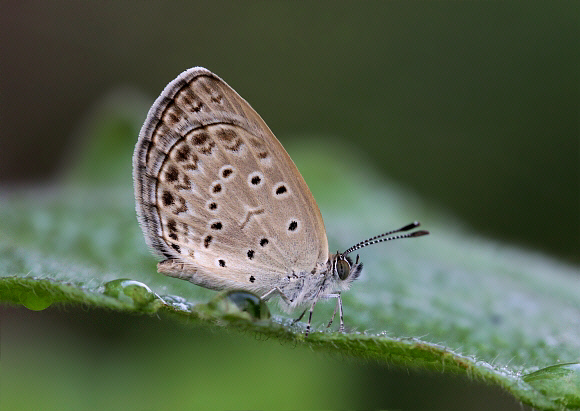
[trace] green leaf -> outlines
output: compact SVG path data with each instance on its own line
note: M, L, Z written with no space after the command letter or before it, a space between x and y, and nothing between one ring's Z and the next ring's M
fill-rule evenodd
M580 385L580 364L576 363L569 363L565 364L560 364L548 367L529 374L523 377L524 381L548 397L556 403L571 408L576 409L580 408L580 399L578 392Z
M335 304L318 303L314 315L314 332L305 339L302 324L292 325L291 319L270 303L273 317L245 296L223 295L156 273L156 261L148 252L135 216L130 174L131 152L141 120L138 114L109 110L90 127L90 149L78 155L76 165L62 182L50 188L3 191L0 209L0 301L22 305L37 311L54 304L75 304L121 311L184 318L198 324L215 323L239 330L251 330L285 341L297 342L319 349L412 367L461 373L501 386L523 402L541 409L580 408L580 285L578 269L546 257L479 237L421 199L372 172L358 153L335 150L333 142L311 136L288 149L315 195L324 217L331 249L344 249L361 240L418 219L431 232L431 236L378 245L359 251L366 267L363 275L343 297L347 333L341 334L325 328Z

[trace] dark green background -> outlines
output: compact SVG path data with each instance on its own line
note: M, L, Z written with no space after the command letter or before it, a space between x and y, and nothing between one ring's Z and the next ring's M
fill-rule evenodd
M0 104L2 149L0 155L0 177L2 181L46 179L63 163L84 115L104 94L122 85L144 91L152 101L169 81L186 68L201 64L221 76L255 107L284 144L296 136L328 137L345 151L358 150L385 174L466 221L478 231L580 262L580 182L579 167L580 3L576 1L420 2L116 2L3 1L0 16L1 51Z
M347 152L355 152L369 158L369 165L486 235L531 247L575 262L580 261L579 89L580 55L580 2L517 2L121 2L0 1L0 183L49 182L68 164L81 142L77 141L89 110L110 92L143 92L151 103L169 81L184 69L200 64L219 74L255 107L284 145L308 144L309 139L323 139ZM29 371L43 358L41 370L64 367L54 378L47 370L46 381L56 381L49 393L87 398L99 406L97 391L125 385L138 392L148 383L147 374L168 372L166 390L152 391L158 400L173 389L200 391L200 387L177 387L170 382L179 380L179 363L206 378L202 394L223 399L222 407L236 408L235 394L241 407L287 404L291 407L348 407L429 407L439 404L448 409L463 409L471 397L479 406L486 403L470 391L463 402L454 381L439 386L441 378L393 373L373 364L363 365L307 352L225 333L159 325L154 320L95 313L79 313L71 308L64 314L51 308L47 314L2 309L2 358L4 371L25 361ZM244 392L226 388L236 383L231 370L241 368ZM272 400L252 401L252 396L272 392ZM294 402L287 400L289 381L305 381L291 386ZM109 395L130 398L130 392L112 390ZM72 381L79 382L65 394L59 389ZM427 402L414 402L420 392ZM118 380L109 377L125 368ZM208 345L216 348L213 354L204 351ZM144 408L142 396L134 408Z

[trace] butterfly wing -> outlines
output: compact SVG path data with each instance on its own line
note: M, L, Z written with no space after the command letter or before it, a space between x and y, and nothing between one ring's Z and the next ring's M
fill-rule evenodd
M328 259L328 245L323 221L318 207L309 189L292 160L265 123L249 104L221 79L204 68L196 67L183 72L165 88L150 110L140 133L133 160L135 192L138 218L148 244L156 254L168 259L158 265L160 271L212 289L240 288L255 291L268 291L279 283L280 279L295 272L310 272L322 266Z

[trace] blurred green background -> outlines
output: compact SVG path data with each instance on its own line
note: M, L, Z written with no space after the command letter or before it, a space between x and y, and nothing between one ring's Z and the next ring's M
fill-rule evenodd
M202 65L217 73L254 106L285 145L296 135L327 136L345 151L358 150L368 157L373 167L455 214L481 232L579 261L580 236L579 115L580 93L580 5L577 1L521 2L254 2L107 2L3 1L0 16L2 57L0 82L2 135L0 174L2 182L45 179L62 166L83 116L105 93L123 85L145 92L152 102L170 80L189 67Z
M0 143L0 184L49 183L72 160L89 111L109 93L143 94L151 103L171 79L187 68L201 64L218 74L253 105L284 145L307 145L310 140L322 138L347 152L355 152L369 159L369 166L465 222L474 231L545 252L576 263L580 261L580 141L579 128L580 78L580 3L574 1L434 2L122 2L0 1ZM2 364L11 358L66 357L72 370L89 368L106 358L103 375L84 379L88 387L96 380L119 374L115 360L124 367L144 358L134 374L165 374L168 391L189 389L170 382L182 379L168 352L191 349L190 373L214 381L190 390L220 397L222 407L237 408L220 396L252 396L252 381L259 397L268 392L283 405L289 390L320 402L288 402L288 408L352 406L363 398L377 398L376 402L359 402L366 407L405 407L392 399L403 396L403 389L368 393L372 381L386 387L405 378L372 364L363 365L287 347L214 331L162 329L152 319L122 318L101 313L79 313L72 308L65 312L34 313L2 309ZM408 386L430 386L436 394L458 392L451 381L440 389L437 376L426 382L416 376ZM139 392L144 386L124 371L117 383ZM14 318L40 334L18 340ZM217 348L197 363L198 350L209 345ZM265 407L272 402L240 402L247 407ZM76 373L70 371L60 381L75 381ZM244 393L231 388L243 379ZM78 353L65 349L74 342L80 347ZM53 345L38 344L37 338L55 341ZM346 400L346 387L356 394ZM273 384L277 375L285 375L279 384Z

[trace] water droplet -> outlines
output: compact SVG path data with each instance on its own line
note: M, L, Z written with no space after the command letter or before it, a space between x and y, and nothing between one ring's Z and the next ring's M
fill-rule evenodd
M193 304L189 302L184 298L179 296L169 295L163 295L162 298L165 303L169 306L178 311L183 311L188 313L192 312Z
M560 404L568 408L575 409L580 408L580 363L566 363L547 367L523 376L524 381L556 403Z
M104 294L117 299L125 303L132 303L137 308L148 311L155 310L165 302L145 284L131 279L115 279L104 284Z
M52 304L53 300L48 293L39 293L36 289L34 293L30 292L21 297L21 304L30 310L39 311L43 310L47 308Z
M248 313L251 320L266 320L270 318L270 312L265 302L261 300L258 296L246 291L231 290L220 294L209 303L210 308L216 309L225 315L230 314Z

